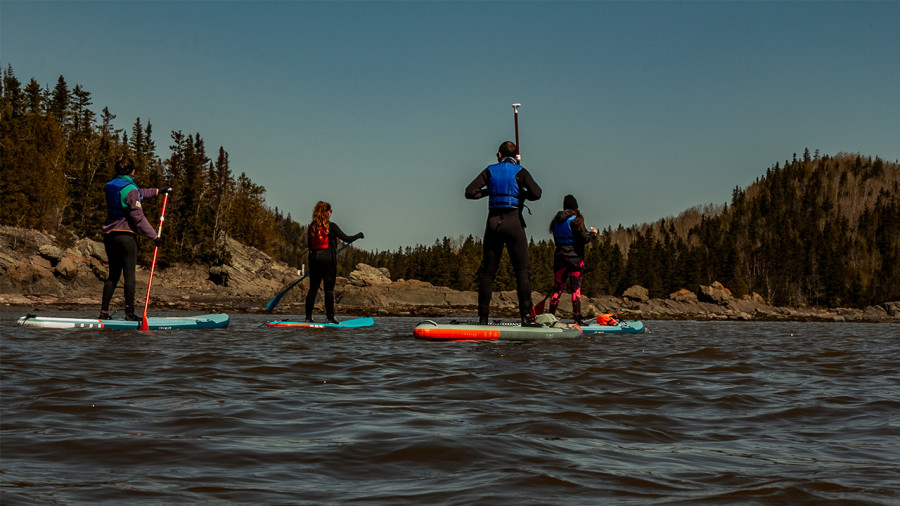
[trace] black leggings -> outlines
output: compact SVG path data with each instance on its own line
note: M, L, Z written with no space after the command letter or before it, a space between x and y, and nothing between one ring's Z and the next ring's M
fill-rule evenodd
M493 285L498 270L501 256L504 246L508 250L516 278L517 288L517 295L520 313L523 318L529 315L532 307L531 288L529 277L529 264L528 241L520 218L517 211L489 216L484 236L483 249L483 273L479 288L478 299L478 313L480 321L488 318Z
M310 285L305 302L305 310L307 319L311 318L319 288L324 279L324 294L326 319L333 319L335 314L334 305L334 289L336 281L336 265L335 256L330 248L325 250L314 250L309 252L310 280Z
M126 314L134 313L134 304L136 284L135 279L135 273L137 253L137 243L135 234L124 232L112 232L104 236L104 246L108 258L109 272L103 288L101 311L108 311L111 300L120 278L124 272L124 287L125 309Z

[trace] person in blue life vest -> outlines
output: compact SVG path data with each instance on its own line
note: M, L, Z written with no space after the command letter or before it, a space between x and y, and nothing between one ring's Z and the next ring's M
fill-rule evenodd
M529 263L528 240L525 233L526 226L522 212L526 200L533 201L539 200L543 191L527 170L518 163L516 156L518 149L515 143L507 141L500 145L496 156L498 163L486 167L465 189L465 198L474 200L488 197L488 215L484 233L482 273L478 294L478 315L480 324L488 324L489 309L494 281L504 246L508 250L516 278L519 308L522 324L534 324L534 316L531 287L529 277Z
M568 279L572 296L573 313L575 322L580 325L584 322L581 312L581 288L584 271L584 257L585 245L594 239L599 231L595 228L586 228L575 197L570 194L563 198L563 209L559 211L551 222L549 229L553 237L555 245L554 260L554 284L549 295L549 312L555 315L563 291Z
M324 279L324 295L326 322L336 324L334 305L334 291L337 275L337 263L336 256L338 239L348 244L365 237L362 232L352 236L345 234L336 223L331 222L332 208L328 202L319 201L314 208L311 222L308 227L308 255L310 279L309 291L306 296L305 303L306 322L313 322L312 315L319 288Z
M159 239L156 231L145 217L142 207L141 200L172 192L172 187L140 189L134 181L135 164L130 157L120 155L115 162L116 177L104 185L107 209L107 218L102 225L105 249L108 259L109 273L103 287L100 319L110 319L109 306L120 277L124 276L125 320L140 321L134 312L135 286L135 274L137 254L137 234L140 233L153 240L159 245Z

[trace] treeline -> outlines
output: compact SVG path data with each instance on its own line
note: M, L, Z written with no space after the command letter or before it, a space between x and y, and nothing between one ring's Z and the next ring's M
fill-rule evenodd
M169 156L164 159L159 157L151 123L136 118L129 131L116 128L112 122L117 116L104 107L99 115L93 111L91 94L80 85L70 87L62 75L53 88L42 87L33 78L23 86L9 65L3 71L0 94L0 187L3 197L0 218L2 224L47 230L69 240L81 237L100 238L100 227L106 215L103 191L105 183L114 177L113 162L120 153L131 156L137 165L135 180L143 187L173 186L175 190L168 201L163 235L166 251L163 262L198 262L220 265L229 259L225 238L230 237L280 258L296 261L295 243L302 234L297 224L265 205L265 188L256 184L243 172L236 176L223 147L210 154L201 135L173 131L170 135ZM155 225L163 199L150 199L143 204L148 218ZM152 246L148 241L141 241L144 253Z
M778 306L810 304L860 306L900 299L900 168L897 163L853 154L822 156L807 151L771 168L748 188L734 188L730 204L702 206L652 224L605 230L587 249L583 292L589 296L620 294L635 283L647 287L653 297L664 297L681 288L692 289L719 280L739 296L755 291ZM128 131L114 127L115 115L106 108L95 114L90 93L78 84L71 88L61 75L53 88L40 86L33 78L24 86L8 65L0 81L0 224L47 230L63 239L100 238L100 226L105 217L104 184L113 177L113 159L123 153L133 157L137 165L136 180L144 187L174 186L175 190L168 203L164 236L166 253L161 261L218 265L230 261L225 239L230 237L298 268L305 262L305 226L265 204L265 189L242 172L237 177L223 146L211 155L199 133L170 132L169 157L159 157L151 123L136 119ZM475 290L479 279L482 250L480 236L437 239L433 245L399 248L395 251L371 252L350 248L339 256L339 275L347 275L359 261L389 269L393 278L416 279L461 290ZM546 240L530 243L531 275L534 290L546 291L552 283L553 243ZM494 289L509 290L515 287L511 264L505 252ZM161 198L146 201L147 214L151 221L158 217ZM532 216L529 230L545 230L552 216L543 221ZM145 258L151 242L141 241Z
M648 288L652 297L665 297L683 287L693 291L719 280L739 297L755 291L775 305L865 306L900 299L900 165L851 153L828 156L811 155L808 149L801 156L769 168L764 175L746 189L734 188L730 205L695 207L674 218L663 219L653 224L603 230L597 240L586 249L586 269L582 292L589 296L618 295L635 283ZM454 240L446 238L429 247L420 246L379 253L358 252L346 261L387 267L395 277L423 280L461 290L476 289L481 256L480 240L471 236ZM531 274L534 290L546 290L552 283L553 242L546 240L530 244ZM514 289L514 281L506 253L495 288ZM539 222L531 226L545 227Z

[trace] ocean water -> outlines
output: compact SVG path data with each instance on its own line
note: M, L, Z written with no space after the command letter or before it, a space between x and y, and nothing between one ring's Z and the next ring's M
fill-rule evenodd
M367 329L318 330L263 327L268 315L237 314L227 330L153 332L33 329L13 326L24 312L7 307L1 314L0 503L5 504L515 504L900 504L900 324L644 321L651 333L593 337L553 342L433 342L414 339L411 330L422 318L384 317ZM46 311L45 316L85 316L94 312Z

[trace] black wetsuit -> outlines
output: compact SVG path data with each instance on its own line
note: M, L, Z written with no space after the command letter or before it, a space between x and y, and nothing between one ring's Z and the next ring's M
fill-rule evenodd
M531 290L528 270L529 266L528 241L525 231L525 223L522 214L522 203L516 209L494 208L489 210L483 241L483 272L479 287L478 300L478 313L480 322L487 324L493 285L504 245L508 250L517 281L517 295L521 317L527 319L532 311ZM542 190L526 169L522 168L515 176L519 189L520 203L526 200L535 201L541 198ZM486 168L466 187L465 194L467 199L479 199L490 195L490 171Z
M334 290L336 279L336 256L338 240L351 243L358 239L363 238L363 232L352 236L346 235L333 221L329 225L328 244L327 249L309 249L308 254L310 273L310 285L305 302L305 309L307 321L311 319L319 287L324 279L324 292L326 317L329 321L334 319ZM314 227L311 223L308 229L309 235L313 233ZM309 244L314 243L310 239Z

